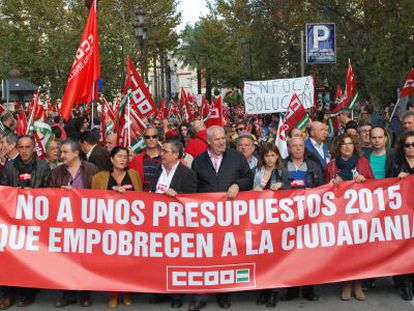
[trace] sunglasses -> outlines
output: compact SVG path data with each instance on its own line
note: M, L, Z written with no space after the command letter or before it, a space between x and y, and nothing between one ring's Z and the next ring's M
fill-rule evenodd
M144 138L147 139L155 139L159 136L155 135L149 136L150 135L145 135Z
M246 129L244 128L237 128L238 131L244 131Z
M414 147L414 143L405 143L404 146L405 148Z

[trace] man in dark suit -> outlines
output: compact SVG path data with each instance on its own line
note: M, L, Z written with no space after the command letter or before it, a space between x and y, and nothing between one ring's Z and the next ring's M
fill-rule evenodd
M224 128L220 126L212 126L207 129L207 141L209 146L207 150L199 155L193 162L192 167L197 175L197 192L227 192L227 199L235 199L240 191L251 190L253 185L253 176L246 159L242 154L235 150L231 149L226 149L226 138ZM195 311L203 308L206 304L206 295L197 295L194 302L190 306L190 311ZM229 293L223 293L217 295L219 307L226 309L231 306Z
M157 182L152 187L150 191L164 194L170 197L174 197L178 194L183 193L195 193L197 189L197 179L195 172L190 169L180 162L180 160L183 156L183 144L178 140L170 140L164 143L160 151L161 163L155 174L155 179ZM171 296L171 308L180 308L183 303L183 294L175 294ZM158 295L151 300L154 302L162 301L165 296Z
M305 140L305 146L308 152L309 152L315 156L324 170L329 162L330 161L328 147L326 141L328 134L328 130L327 125L318 121L314 121L309 130L310 137Z
M99 134L95 133L94 130L88 130L81 133L80 140L80 144L82 152L86 155L86 161L94 164L98 167L99 171L106 170L110 169L109 161L110 156L107 149L99 145Z
M163 193L171 197L175 197L178 193L195 193L197 190L197 180L196 173L181 163L180 160L183 155L183 144L178 140L169 140L162 145L161 152L161 164L155 175L157 183L153 185L152 191L158 193Z

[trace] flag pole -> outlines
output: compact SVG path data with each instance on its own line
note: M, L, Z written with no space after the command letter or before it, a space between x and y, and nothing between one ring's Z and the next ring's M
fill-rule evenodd
M92 84L92 93L91 110L91 130L93 129L94 123L94 107L95 97L94 99L95 91L95 80Z
M27 127L26 134L28 134L30 130L30 126L33 121L34 115L35 109L36 111L37 101L38 101L37 98L34 102L30 117L29 116L29 121ZM40 96L40 87L39 85L37 92L36 91L37 96L41 97Z
M128 147L131 147L131 131L130 127L131 123L130 114L130 94L128 90L128 92L127 111L128 127L127 126L128 136Z

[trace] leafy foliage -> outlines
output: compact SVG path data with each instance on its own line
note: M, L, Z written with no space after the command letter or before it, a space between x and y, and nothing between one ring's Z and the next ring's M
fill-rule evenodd
M52 94L55 98L63 95L64 90L80 37L84 27L88 12L84 0L0 0L0 61L3 65L0 69L0 76L6 77L11 69L18 69L24 77L40 85L50 80ZM108 93L120 89L122 82L122 77L125 55L130 54L136 60L140 60L145 56L147 64L153 58L164 51L174 49L178 44L178 37L173 30L178 24L180 20L176 0L140 1L146 13L146 23L147 35L145 55L139 54L139 45L134 35L135 11L136 0L100 0L98 6L98 24L100 40L102 75L104 82L104 92Z

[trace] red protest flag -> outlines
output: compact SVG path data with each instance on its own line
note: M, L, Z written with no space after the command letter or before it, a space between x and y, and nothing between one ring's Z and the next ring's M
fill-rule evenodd
M302 130L306 127L307 123L311 120L305 108L298 97L296 93L293 94L293 95L286 114L285 125L285 130L288 135L292 129L296 127Z
M28 124L26 116L24 110L22 106L20 106L19 109L19 114L17 117L17 123L16 130L16 134L20 136L26 134L28 130Z
M224 125L223 116L223 103L221 95L216 101L210 111L210 113L208 118L205 122L205 126L208 128L214 125L222 126Z
M164 98L161 100L160 107L158 114L158 117L161 119L167 119L169 114L168 110L165 106L165 100Z
M153 113L157 115L157 108L147 87L139 74L136 69L129 55L128 54L127 61L127 72L126 81L124 89L124 95L128 94L129 89L131 93L130 103L131 109L135 111L140 118L143 118Z
M354 108L356 101L358 97L358 92L356 88L356 82L352 67L350 60L349 63L346 80L345 96L344 103L343 102L344 108L346 108L351 110Z
M411 95L411 96L414 95L414 69L411 69L411 70L407 76L406 77L406 81L403 87L403 88L400 89L399 97L400 99Z
M74 62L71 69L60 109L62 117L66 120L70 119L72 109L73 105L91 102L93 100L97 100L97 81L100 75L100 62L99 43L97 27L97 11L96 0L94 0L93 4L90 10L89 16L85 26L84 31L77 50Z
M185 122L189 122L193 120L194 118L192 111L188 102L189 100L187 95L183 87L181 89L180 102L179 109L182 116Z

